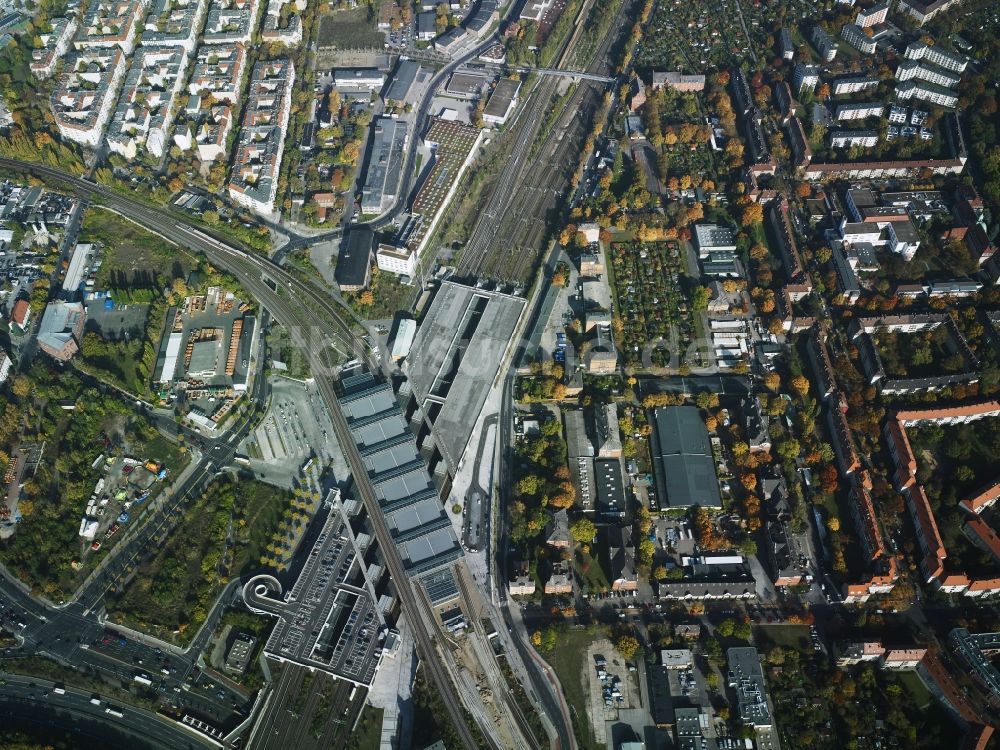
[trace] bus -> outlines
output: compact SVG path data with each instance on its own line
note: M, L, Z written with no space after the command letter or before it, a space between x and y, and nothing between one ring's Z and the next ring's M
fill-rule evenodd
M120 709L110 706L106 708L106 713L117 718L124 718L124 713Z
M139 674L134 677L134 681L137 683L147 687L151 687L153 683L151 679L145 675Z

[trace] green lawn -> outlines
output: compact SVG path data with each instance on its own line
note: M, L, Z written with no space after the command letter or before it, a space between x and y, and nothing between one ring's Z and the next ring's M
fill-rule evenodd
M812 653L810 634L808 626L802 625L759 625L754 628L756 638L758 643L764 642L791 649L801 652Z
M161 277L173 278L185 277L196 264L192 256L157 235L143 229L138 225L113 212L96 208L89 208L85 213L79 238L79 242L103 244L104 256L97 278L96 289L105 289L123 285L124 281L140 286L155 289L158 281L162 290Z
M365 704L354 731L349 739L348 750L376 750L380 746L383 715L383 709Z
M335 47L339 49L361 49L369 47L382 47L385 41L384 35L376 30L374 20L369 14L368 6L361 6L350 10L341 10L321 17L318 36L318 47Z
M600 593L609 591L610 587L604 571L598 558L578 551L575 562L576 571L582 582L586 593Z
M929 704L931 696L926 686L915 671L902 671L897 673L897 679L904 687L912 698L914 704L921 708L925 707Z
M582 660L589 646L601 637L601 634L585 630L566 630L560 632L556 646L551 652L543 655L555 671L561 684L571 715L573 725L579 745L584 750L598 750L602 747L596 743L591 722L589 701L586 682L581 679Z

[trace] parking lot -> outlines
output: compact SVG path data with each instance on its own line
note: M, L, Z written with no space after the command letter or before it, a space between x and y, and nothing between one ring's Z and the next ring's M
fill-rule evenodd
M302 464L311 457L315 456L323 463L332 463L335 468L343 461L333 433L333 428L328 414L312 385L278 377L273 383L271 404L266 417L244 443L244 451L253 460L260 462L263 468L296 475Z
M603 746L606 742L605 729L605 721L614 721L619 718L618 713L619 709L638 708L641 703L634 664L629 668L609 640L603 638L594 642L588 649L583 667L589 687L591 721L598 744Z

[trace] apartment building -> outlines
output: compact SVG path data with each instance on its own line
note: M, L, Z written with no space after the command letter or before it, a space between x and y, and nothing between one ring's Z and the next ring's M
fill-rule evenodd
M302 40L302 24L301 17L295 14L303 12L306 7L306 0L269 0L265 13L261 39L265 42L279 43L290 46L300 44ZM287 20L287 25L282 28L281 23L282 9L291 1L294 12Z
M835 58L838 50L836 41L830 37L828 33L819 25L815 25L812 29L811 36L811 40L818 52L821 58L826 62L832 62Z
M202 38L205 45L225 42L232 43L239 42L245 44L250 41L252 29L256 27L256 21L259 11L260 0L209 0L206 21Z
M656 90L664 88L668 88L682 92L699 92L704 90L705 84L705 75L687 75L683 74L678 71L658 72L654 71L652 75L652 88Z
M868 90L877 87L879 83L879 79L871 76L845 76L835 79L832 84L831 89L833 95L838 95L860 93Z
M198 34L205 16L207 0L152 0L139 41L142 46L181 46L188 56L194 51Z
M934 18L938 14L943 12L958 4L961 0L931 0L931 2L925 2L922 0L899 0L898 7L898 12L905 14L911 17L916 24L920 26Z
M50 22L52 30L38 35L42 43L42 47L33 50L30 68L33 74L40 79L48 78L54 74L57 62L64 57L77 30L78 22L75 16L54 18Z
M194 95L189 98L187 106L179 112L179 119L173 137L174 143L185 152L196 148L200 160L208 163L225 156L227 139L232 127L233 112L229 104L209 104L208 100L198 95Z
M795 50L792 38L789 29L784 27L780 29L779 38L779 48L782 58L789 61L793 59Z
M793 87L799 96L804 90L813 91L818 84L820 71L819 66L806 64L802 63L798 63L794 68L793 77Z
M929 45L922 41L915 41L908 45L903 57L907 60L924 61L945 69L958 73L963 73L969 62L967 58L934 45Z
M812 152L805 134L801 120L797 117L792 117L789 122L788 129L790 142L793 158L793 162L796 167L804 167L808 166L812 159Z
M133 51L145 14L146 3L142 0L97 0L88 7L78 30L74 45L79 50L118 47L127 55Z
M904 60L897 68L895 75L898 81L907 81L913 79L924 81L928 83L949 88L956 88L960 82L961 76L944 69L922 61L912 60Z
M259 213L270 214L274 212L280 166L283 154L284 138L288 123L292 92L295 76L294 66L290 60L260 61L253 68L228 188L229 196L239 204Z
M177 95L182 87L188 59L184 47L140 47L135 52L108 129L107 140L110 149L130 159L135 158L141 146L157 158L163 155L174 114Z
M841 130L830 133L830 146L836 148L848 148L856 146L868 148L873 147L877 144L879 136L878 132L874 130Z
M860 28L864 29L882 23L886 21L889 8L889 2L885 0L867 9L860 9L855 19L855 24Z
M188 94L204 96L210 94L214 100L235 104L239 95L246 67L246 49L242 43L222 43L224 44L201 45L195 58L188 86Z
M876 43L871 37L866 34L864 30L855 24L845 24L842 30L841 35L845 42L863 54L868 55L873 54L876 49Z
M898 100L905 101L912 99L917 99L944 107L952 108L956 106L958 101L958 95L953 90L922 81L908 80L897 86L895 94Z
M963 156L949 159L939 159L896 161L846 162L811 163L805 170L805 177L810 180L849 179L865 179L895 177L914 177L925 171L938 175L959 174L963 171L966 158Z
M86 146L95 147L99 144L115 104L117 91L123 77L126 66L125 54L120 47L114 45L110 47L93 48L71 53L67 59L50 100L51 109L61 136Z
M200 160L210 162L225 156L227 139L233 125L233 114L231 105L235 104L239 96L246 69L246 50L241 42L201 45L195 58L188 86L189 99L187 105L178 112L178 119L173 138L175 144L184 151L196 149Z
M792 229L788 202L786 198L782 197L771 202L767 209L767 216L776 237L786 275L791 284L802 290L799 297L807 296L812 291L812 284L803 264Z
M840 121L846 121L864 119L871 117L881 117L884 110L883 104L876 102L868 103L854 103L838 105L836 108L835 120Z

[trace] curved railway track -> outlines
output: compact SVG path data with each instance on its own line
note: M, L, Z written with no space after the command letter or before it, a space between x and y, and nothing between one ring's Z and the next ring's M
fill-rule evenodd
M163 209L150 207L106 188L53 168L0 157L0 166L34 175L64 185L74 194L103 199L103 204L176 244L204 254L214 263L232 274L272 315L289 329L294 341L308 353L320 395L328 408L336 435L350 467L356 492L364 504L388 570L394 582L403 607L408 613L419 650L463 745L468 750L478 750L479 743L468 725L464 709L448 670L437 653L435 641L423 619L418 597L384 518L366 468L335 394L330 363L322 360L321 355L334 338L338 338L352 351L359 352L364 360L371 362L371 353L329 302L271 261L220 240ZM483 726L482 733L491 738L491 728Z

